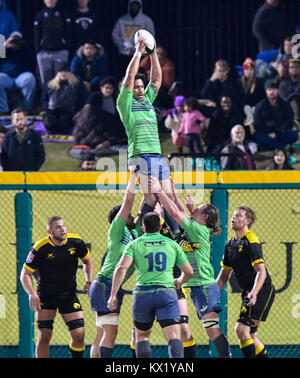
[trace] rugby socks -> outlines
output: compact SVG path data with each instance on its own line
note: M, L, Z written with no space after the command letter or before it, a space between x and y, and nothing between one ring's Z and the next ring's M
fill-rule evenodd
M84 345L83 347L74 347L71 343L69 346L70 352L72 356L72 358L83 358L83 353L85 349Z
M265 344L260 344L255 350L255 358L268 358L267 350L266 349L264 345Z
M110 348L99 346L99 358L112 358L113 348Z
M196 347L194 338L192 338L192 339L188 341L183 343L184 351L184 358L196 358Z
M170 358L184 358L184 350L183 345L181 340L177 339L170 339L168 345L168 353Z
M249 339L244 341L243 340L240 344L240 347L243 354L244 358L255 358L255 348L253 339Z
M152 353L150 343L149 341L139 341L141 342L137 342L135 346L136 356L138 358L150 358L152 357Z
M133 344L131 344L131 350L133 359L134 358L136 358L136 354L135 345Z
M215 345L218 352L220 358L231 358L232 356L229 344L227 339L222 332L220 335L216 337L213 341Z

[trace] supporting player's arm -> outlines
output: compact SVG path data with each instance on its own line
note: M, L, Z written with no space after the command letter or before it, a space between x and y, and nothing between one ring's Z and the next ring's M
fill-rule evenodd
M40 310L41 310L41 306L42 304L39 297L33 287L31 276L33 275L34 271L30 271L24 267L23 267L21 272L20 279L23 287L29 297L29 304L31 309L35 311Z
M131 211L133 205L135 194L135 182L136 176L134 172L134 168L132 168L130 174L129 180L127 186L126 191L121 208L119 214L124 221L127 222L128 217Z
M145 50L145 45L142 40L139 40L136 46L136 51L131 60L127 68L123 84L125 88L129 91L132 91L134 87L134 83L135 77L138 72L140 63L140 60L142 55Z
M252 306L256 303L257 295L262 287L264 283L267 276L265 265L263 262L261 262L254 265L254 268L256 272L256 275L254 283L252 289L248 295L248 297L250 300L248 304L248 306Z
M193 269L190 263L187 263L180 266L178 267L180 268L182 272L180 276L179 277L174 279L174 282L176 290L180 289L180 287L192 277L194 272L193 273Z
M111 290L110 297L107 303L107 307L112 311L116 308L117 308L117 294L125 277L126 273L128 269L131 265L133 261L134 260L130 257L125 255L123 255L120 260L115 269L112 282L112 286Z

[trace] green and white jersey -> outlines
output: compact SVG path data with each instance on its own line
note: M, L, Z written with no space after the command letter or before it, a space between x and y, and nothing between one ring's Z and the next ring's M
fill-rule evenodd
M128 244L123 253L123 254L132 258L136 273L136 286L148 286L157 285L165 287L174 287L174 280L173 269L175 264L179 266L186 264L188 260L185 254L176 242L158 233L146 233Z
M201 225L197 222L185 216L183 220L182 227L185 231L185 235L188 240L193 243L194 248L199 243L199 247L196 249L185 252L188 259L193 268L194 272L193 276L188 282L183 285L185 287L192 287L212 284L216 281L214 277L214 271L210 261L210 233L209 229L205 225Z
M126 130L128 141L128 158L147 153L154 153L161 154L161 149L157 123L156 113L154 107L152 105L156 97L154 90L151 84L149 84L146 89L144 95L144 101L139 101L133 98L133 91L128 91L122 84L120 93L117 99L117 108L122 122Z
M104 261L103 265L100 271L97 276L112 279L113 277L114 270L120 259L124 250L128 243L135 239L139 236L138 231L139 226L137 225L135 229L130 232L126 226L126 222L125 222L118 213L113 220L108 231L107 236L108 241L107 250L107 254ZM130 277L134 271L134 268L129 268L123 282L123 283L127 281Z

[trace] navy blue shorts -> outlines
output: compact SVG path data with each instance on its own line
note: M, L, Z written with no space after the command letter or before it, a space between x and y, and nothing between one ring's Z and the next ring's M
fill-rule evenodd
M128 166L136 166L136 172L140 172L142 175L155 177L160 180L170 180L170 168L167 160L159 154L140 154L142 155L131 157L128 161Z
M163 320L176 319L180 319L180 314L178 304L178 297L175 288L167 288L159 286L138 286L133 293L133 304L132 308L133 316L133 320L139 323L153 323L156 317L158 321Z
M104 277L100 277L95 279L92 283L90 287L89 294L91 306L92 311L96 311L98 315L104 315L110 313L120 313L120 310L124 296L124 292L121 288L118 292L117 297L118 301L116 310L111 311L107 306L107 302L110 296L111 288L112 284L112 280Z
M222 310L220 298L220 291L219 287L217 283L212 284L207 286L203 286L191 287L191 298L196 308L197 314L200 320L203 315L204 315L210 312L214 312L218 313Z

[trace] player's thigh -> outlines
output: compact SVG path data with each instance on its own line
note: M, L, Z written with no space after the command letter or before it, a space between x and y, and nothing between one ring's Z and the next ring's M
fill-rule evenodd
M181 328L180 324L172 324L174 325L167 326L162 328L163 333L167 341L171 340L172 339L181 339Z

